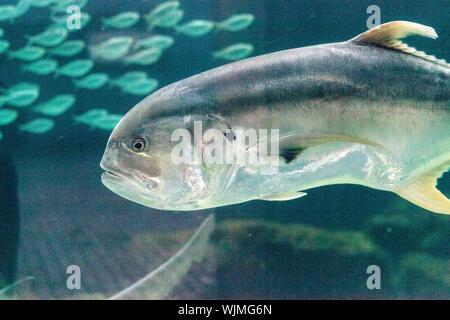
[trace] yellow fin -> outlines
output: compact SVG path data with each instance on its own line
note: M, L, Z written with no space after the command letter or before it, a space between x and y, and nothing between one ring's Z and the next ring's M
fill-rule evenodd
M289 193L275 194L274 194L261 198L261 200L274 201L283 201L290 200L302 197L307 195L306 193L300 192L287 192Z
M444 172L449 168L450 162L447 162L442 165L435 168L420 177L412 183L403 187L396 191L397 194L403 198L423 208L436 213L446 214L450 214L450 200L441 193L436 187L437 183L437 179L441 177Z
M438 59L434 56L428 55L425 52L416 50L415 48L411 47L399 40L411 35L416 35L436 39L438 36L433 28L428 26L406 21L393 21L375 27L365 32L350 40L352 43L361 43L372 44L404 52L421 58L443 66L450 67L450 65L443 59Z

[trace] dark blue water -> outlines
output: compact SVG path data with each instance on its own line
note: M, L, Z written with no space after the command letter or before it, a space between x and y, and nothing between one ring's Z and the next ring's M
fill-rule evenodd
M76 106L55 119L55 128L46 134L36 135L20 132L16 126L37 117L29 108L20 109L16 122L0 129L4 136L0 142L2 182L0 186L0 235L1 243L0 260L3 285L28 276L36 278L32 294L38 298L99 297L111 295L137 280L163 262L187 239L181 231L193 231L210 212L216 213L217 231L211 241L214 251L203 263L195 265L170 295L174 298L450 298L450 285L448 278L448 218L425 211L389 193L358 186L331 186L309 191L308 196L294 201L276 203L252 202L204 212L165 212L143 207L112 194L101 184L99 163L110 132L74 123L72 116L94 108L106 108L112 113L124 114L143 98L125 94L107 87L93 91L76 90L69 77L40 76L21 72L19 60L9 60L4 53L0 58L0 82L7 87L23 81L41 85L40 103L58 94L73 93L77 98ZM171 30L157 29L158 33L175 36L175 45L166 51L156 64L148 66L126 66L118 62L97 62L93 72L106 72L113 78L127 71L142 70L158 80L162 86L223 64L211 56L212 52L237 42L248 42L254 44L256 55L297 47L347 40L366 30L367 6L378 5L381 9L381 22L407 20L434 27L439 35L438 40L410 37L409 44L437 57L449 60L450 26L448 16L450 3L446 1L252 0L181 0L185 21L200 19L220 21L236 13L253 13L256 18L252 27L236 33L214 32L199 38L189 38ZM69 39L83 39L89 45L116 35L129 35L138 38L150 35L143 20L131 29L121 30L102 29L101 19L125 11L149 12L159 1L91 0L84 10L91 15L91 22L83 29L70 34ZM37 34L50 25L48 9L32 8L28 13L11 24L7 22L0 23L13 50L26 44L25 35ZM83 271L83 286L79 292L66 289L66 267L78 264ZM379 264L382 271L382 289L368 291L366 267ZM449 196L450 178L448 174L439 180L439 188ZM172 233L177 240L172 247L161 236ZM75 59L57 57L61 65ZM76 59L89 58L86 49ZM146 241L153 236L157 238L150 246ZM0 5L16 2L1 0Z

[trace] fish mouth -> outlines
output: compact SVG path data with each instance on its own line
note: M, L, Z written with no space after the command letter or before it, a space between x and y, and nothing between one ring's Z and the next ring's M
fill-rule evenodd
M130 175L125 173L103 168L105 170L102 174L101 179L104 184L111 184L111 183L116 185L121 184L123 185L128 184L134 185L135 187L142 188L148 191L152 191L160 184L157 178L142 177L138 175L136 176Z

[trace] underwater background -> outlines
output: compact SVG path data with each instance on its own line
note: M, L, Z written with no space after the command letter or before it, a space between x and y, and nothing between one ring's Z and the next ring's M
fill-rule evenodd
M30 105L22 107L5 104L0 109L17 110L17 119L0 127L0 173L0 289L22 279L7 298L70 299L93 299L109 297L139 280L175 254L189 239L209 214L215 214L214 228L201 255L172 278L177 280L163 293L157 285L138 297L180 299L308 299L349 298L382 299L450 298L449 253L449 217L426 211L390 193L352 185L329 186L307 191L309 196L286 202L257 201L198 212L169 212L143 207L113 194L101 184L99 163L111 130L75 121L75 117L94 109L106 109L110 114L122 115L146 96L129 94L110 84L91 90L76 87L72 78L67 76L43 75L22 71L26 61L10 58L8 52L25 47L28 37L39 34L52 26L50 7L30 7L21 17L0 22L4 35L0 38L9 42L9 48L0 55L0 82L3 96L9 94L7 89L24 82L37 84L40 89L38 98ZM251 56L292 48L347 40L366 30L367 6L378 5L381 10L381 23L396 20L407 20L434 27L440 37L435 40L413 37L407 43L439 58L449 60L450 21L448 16L450 2L439 0L420 1L280 0L178 0L184 13L179 25L198 18L218 22L237 14L252 14L255 20L243 30L232 32L215 28L202 36L194 37L171 28L154 27L150 31L143 17L132 27L121 29L103 26L102 20L127 11L135 11L143 16L165 2L161 0L89 0L80 11L90 15L90 21L79 30L68 32L67 40L82 40L87 44L85 49L73 57L50 56L62 66L79 59L92 59L95 63L90 73L107 73L112 80L130 71L144 71L162 87L176 81L229 62L212 54L239 42L253 45ZM94 57L90 48L114 37L124 36L142 39L156 34L171 36L175 43L163 51L159 59L150 65L127 64L121 59L108 61ZM57 116L40 115L33 107L60 94L74 95L77 100L68 110ZM81 269L81 290L68 290L66 268L75 264ZM368 290L367 285L367 266L378 265L381 271L381 289ZM54 126L40 134L23 126L38 118L52 119ZM438 187L448 198L450 194L450 174L446 173L438 182ZM17 4L23 0L1 0L0 5Z

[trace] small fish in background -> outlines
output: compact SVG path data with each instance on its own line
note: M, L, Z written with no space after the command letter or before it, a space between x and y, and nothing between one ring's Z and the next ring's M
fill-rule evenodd
M217 59L223 59L229 61L234 61L246 58L252 54L254 50L254 48L252 44L246 43L239 43L227 47L218 51L213 52L213 57Z
M105 109L94 109L87 111L84 113L73 117L74 121L77 123L82 123L87 125L91 125L95 120L99 119L108 115L110 113Z
M133 48L136 50L143 48L147 49L150 48L156 48L161 50L165 50L172 46L174 43L174 38L170 36L162 35L153 35L153 36L141 39L135 41Z
M84 41L82 40L68 40L56 47L48 50L48 54L51 55L59 56L64 57L71 57L76 55L83 51L85 47L86 46Z
M54 3L56 1L54 0L31 0L31 6L41 8L47 7Z
M16 120L18 116L18 112L16 110L8 109L4 108L6 109L0 109L0 126L3 126L8 125L15 121Z
M124 12L112 17L103 19L103 24L105 28L125 29L133 26L139 21L141 17L139 13L134 11L130 11L128 12Z
M88 4L88 0L55 0L54 3L53 7L52 5L51 8L52 12L66 12L67 8L70 6L75 5L82 9Z
M150 30L155 27L168 28L174 27L183 18L184 12L179 9L180 5L179 1L167 1L159 5L148 14L144 17L148 25Z
M31 45L27 45L23 47L16 50L10 51L8 51L8 57L12 59L20 59L20 60L29 62L34 61L40 59L45 55L46 51L44 48L36 46Z
M17 17L21 16L27 13L29 9L30 9L32 4L32 0L19 0L16 6L16 13L15 11L16 17Z
M90 74L83 78L78 80L74 80L74 85L78 88L88 89L91 90L98 89L104 86L109 81L109 77L108 74L104 73L92 73L94 74Z
M9 49L10 46L10 42L6 40L2 39L0 39L0 54L2 54Z
M58 63L56 60L47 58L43 59L21 66L21 71L24 72L30 72L39 75L47 75L52 73L56 71L58 67Z
M160 21L156 24L153 24L151 28L150 27L150 31L153 26L157 26L161 28L172 28L176 26L182 19L184 15L184 11L180 9L178 9L168 14L164 19Z
M236 14L217 24L217 28L220 30L235 32L243 30L249 27L253 22L255 18L254 15L250 14Z
M35 134L42 134L47 132L51 130L54 126L54 121L50 119L46 118L39 118L32 120L29 122L19 126L19 130L22 131Z
M124 36L114 37L98 44L90 46L89 49L93 58L97 59L101 59L109 61L113 61L121 58L125 56L129 51L134 40L132 37Z
M0 5L0 22L4 21L8 21L13 22L16 17L16 7L13 5Z
M88 73L90 72L94 65L93 61L89 59L82 59L78 60L75 60L63 66L56 70L55 75L57 76L61 75L71 77L75 77L75 78L84 76Z
M119 122L122 119L123 115L117 114L107 114L107 115L94 119L90 124L92 128L96 128L109 131L113 130Z
M45 115L55 117L53 116L58 116L64 113L74 105L76 101L76 97L71 94L62 94L58 95L47 101L39 104L33 107L33 111L38 112Z
M157 48L150 48L138 52L129 56L125 57L123 61L125 65L135 64L136 65L148 65L152 64L156 62L160 59L161 56L163 51Z
M11 105L17 107L25 107L32 104L38 99L40 92L40 88L37 84L25 82L22 82L11 87L6 90L6 95L4 96L4 100L6 104Z
M121 87L122 91L129 94L136 95L147 95L154 91L159 85L159 84L158 80L151 78L141 78L133 82L129 82L122 86Z
M118 77L109 81L110 85L115 86L122 87L127 85L130 83L138 81L138 80L148 78L148 76L146 72L140 71L129 71Z
M68 32L66 28L58 27L51 27L46 30L36 35L32 36L26 36L28 39L28 44L37 44L44 47L54 47L60 44L65 41L68 35Z
M0 130L0 140L2 140L3 136L3 134Z
M53 27L59 27L66 28L69 15L65 14L66 15L57 15L53 13L50 17L50 18L53 22L52 28ZM91 21L91 17L89 13L84 12L80 12L80 28L82 29ZM78 31L78 29L68 29L68 32L73 32Z
M1 27L0 29L0 37L3 37L4 35L4 31Z
M214 21L197 19L198 20L192 20L184 24L179 26L175 26L175 30L185 35L193 37L198 37L203 36L212 31L215 25Z

